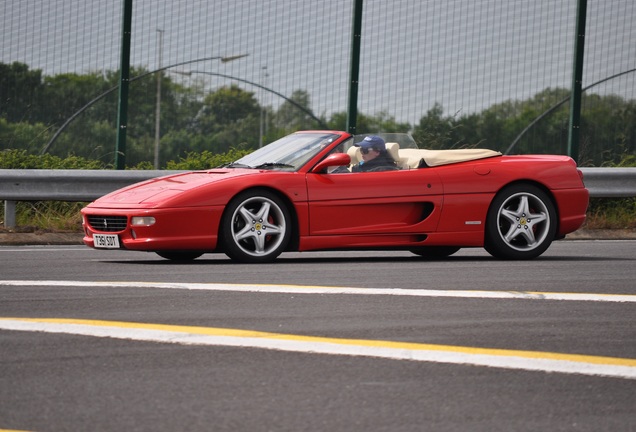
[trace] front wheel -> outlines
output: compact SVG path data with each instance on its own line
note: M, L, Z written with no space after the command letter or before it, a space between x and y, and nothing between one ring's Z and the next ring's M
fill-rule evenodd
M240 262L259 263L271 262L283 252L289 243L291 236L291 220L289 210L283 201L272 192L262 190L244 192L231 201L227 207L222 220L220 236L225 253L231 258Z
M507 187L496 195L489 209L486 223L485 248L489 253L495 257L503 259L533 259L545 252L555 237L557 226L557 217L554 204L546 193L536 186L527 184L519 184Z

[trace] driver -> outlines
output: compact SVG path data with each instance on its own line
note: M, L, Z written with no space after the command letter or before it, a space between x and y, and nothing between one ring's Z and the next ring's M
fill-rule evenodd
M362 160L352 168L352 172L356 172L379 171L396 169L396 163L391 156L386 150L386 145L384 140L378 136L372 135L364 138L364 140L353 145L359 147L362 155Z

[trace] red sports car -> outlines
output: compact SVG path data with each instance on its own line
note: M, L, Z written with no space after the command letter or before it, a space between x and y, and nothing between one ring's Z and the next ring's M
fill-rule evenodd
M392 166L361 172L352 172L362 159L363 145L351 134L338 131L303 131L286 136L232 163L208 170L170 175L134 184L101 197L82 210L86 245L96 248L113 248L155 252L162 257L174 260L192 260L206 253L223 252L236 261L260 263L272 261L283 252L344 249L407 250L424 257L446 257L462 248L482 247L495 257L503 259L530 259L541 255L553 242L578 229L584 222L589 196L580 171L570 157L558 155L505 156L498 152L480 149L438 150L417 149L413 142L386 136L385 152L394 162Z

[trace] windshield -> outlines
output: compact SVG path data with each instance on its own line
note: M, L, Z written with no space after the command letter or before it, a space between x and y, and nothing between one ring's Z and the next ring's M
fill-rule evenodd
M239 159L233 163L228 165L228 167L242 167L268 169L279 169L283 170L296 171L326 147L330 145L340 138L340 135L331 133L297 133L282 138Z

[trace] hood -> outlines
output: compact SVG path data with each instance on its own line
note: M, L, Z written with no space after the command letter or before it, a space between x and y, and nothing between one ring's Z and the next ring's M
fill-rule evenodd
M152 207L160 201L164 202L170 198L200 187L242 176L258 174L259 170L235 169L215 169L207 171L186 172L157 178L134 184L112 192L96 200L94 205L102 205L126 207L132 205L141 205Z

